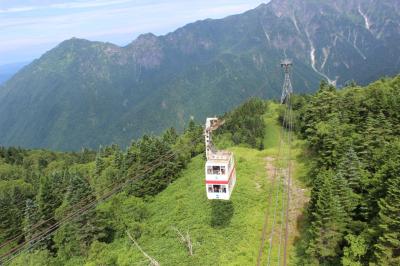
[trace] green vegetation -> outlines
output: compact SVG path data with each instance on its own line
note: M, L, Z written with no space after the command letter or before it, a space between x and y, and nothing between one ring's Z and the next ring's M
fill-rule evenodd
M300 255L303 265L400 265L400 207L399 181L400 175L400 145L399 140L400 126L400 75L393 79L382 79L365 88L351 87L339 91L325 83L321 84L319 91L298 106L300 133L307 141L311 168L308 175L308 181L312 190L307 215L307 225L303 234Z
M99 198L103 192L139 173L145 165L173 151L176 155L171 160L164 160L157 168L98 206L59 228L52 237L39 241L33 240L28 244L31 248L13 261L12 265L68 265L85 264L130 265L134 263L143 262L145 258L127 237L127 231L135 238L143 249L164 264L188 264L203 265L209 262L250 264L255 262L263 219L268 181L265 177L264 158L269 151L259 151L244 147L231 148L239 165L238 172L240 179L230 202L210 201L206 199L204 184L204 155L197 155L204 151L202 129L192 121L181 137L171 127L160 137L145 136L138 141L134 141L126 151L122 151L115 145L104 147L97 152L87 150L77 153L57 153L9 148L1 148L1 165L4 169L1 199L2 207L2 211L1 243L13 236L22 234L14 243L2 249L2 254L19 242L30 239L53 223L61 220L78 204ZM179 240L177 230L189 235L192 242L194 255L189 257L187 249ZM262 108L257 117L266 110L266 105L259 100L252 100L237 109L242 110L254 105ZM252 132L258 132L251 127L259 128L259 124L245 125ZM221 136L222 142L229 143L231 139ZM232 135L228 128L223 135ZM11 175L20 170L21 176ZM31 227L40 222L40 227ZM252 116L248 110L245 115Z
M204 147L202 133L202 127L191 121L183 134L178 136L172 128L167 130L161 137L145 136L139 140L133 142L125 152L116 145L100 148L99 152L84 150L78 153L57 153L41 150L25 150L17 148L0 148L0 204L1 208L0 243L9 243L1 249L1 254L5 254L26 240L26 246L30 251L27 256L38 253L32 261L42 258L49 264L58 264L83 259L94 242L110 243L123 235L125 230L130 230L136 237L140 237L142 230L141 222L146 216L143 199L157 194L175 180L193 156L203 152ZM43 239L36 237L46 231L53 225L72 215L78 210L98 199L106 198L107 193L124 184L124 190L109 201L98 206L96 210L90 209L62 226L53 227L52 230L57 229L53 235ZM152 168L153 161L158 163ZM135 182L131 182L132 178L136 178Z
M18 225L17 229L23 233L23 238L27 239L36 233L28 229L39 220L51 219L50 223L60 220L69 210L72 205L83 198L99 197L103 190L139 171L141 165L162 154L170 147L180 154L175 161L166 162L144 179L130 186L99 205L93 210L59 228L53 237L42 241L15 259L11 265L102 265L120 265L147 264L146 259L127 236L128 231L144 251L164 265L206 265L211 263L234 265L252 265L256 262L264 219L265 211L272 213L274 209L266 205L267 199L276 188L271 187L265 171L265 158L276 156L279 141L278 137L277 105L272 103L267 105L258 100L250 100L231 113L249 116L262 117L267 128L272 129L272 135L265 131L264 142L269 144L264 150L252 149L248 143L241 143L239 147L234 147L228 125L218 137L218 143L233 151L238 165L237 169L238 181L230 202L207 201L204 184L204 155L200 154L204 146L201 128L192 122L183 135L179 137L172 128L168 130L159 138L146 136L140 140L134 142L125 152L118 149L116 145L101 148L98 153L86 151L87 158L81 154L59 153L56 161L48 161L38 184L38 192L26 195L26 206L22 225ZM193 244L193 255L189 255L188 248L180 240L177 230L190 237ZM253 108L254 114L248 111L248 105L252 103L262 103L263 111ZM251 132L260 126L251 123L243 126ZM35 151L20 150L21 160ZM49 152L41 151L38 159L48 156ZM72 156L68 164L63 161ZM273 255L276 256L278 250L273 249ZM199 139L198 145L191 145ZM158 175L167 172L166 176ZM176 174L170 173L172 168Z
M16 148L0 148L0 243L13 236L21 235L7 246L0 249L1 254L27 239L29 249L13 260L12 265L117 265L148 264L148 260L137 246L163 265L252 265L256 263L265 214L271 217L266 226L269 240L271 229L275 228L271 251L271 264L282 260L282 254L279 250L279 228L285 222L280 215L282 208L282 197L275 198L284 187L283 181L273 183L271 171L282 162L275 160L279 151L279 136L285 131L278 125L282 115L282 107L272 102L251 99L224 116L226 123L215 136L216 146L233 151L237 165L237 183L230 202L206 200L204 183L204 163L202 127L191 121L181 136L171 127L159 137L146 136L132 143L125 151L114 145L103 147L97 152L86 150L74 153L59 153L41 150L27 150ZM400 108L400 76L392 79L382 79L364 88L353 86L339 91L323 82L315 95L295 96L293 103L297 125L292 148L293 176L289 244L289 265L398 265L400 257L400 171ZM34 236L67 215L81 202L99 199L118 184L125 184L122 189L82 215L57 228L53 235L38 242ZM270 248L267 240L262 259L263 264ZM129 181L139 173L145 173L134 182ZM310 188L310 195L301 183L305 182Z
M247 144L253 148L259 148L261 151L264 147L264 140L266 125L263 116L265 112L266 108L266 104L263 100L256 98L252 98L244 103L238 108L227 114L222 118L225 119L225 124L221 133L228 133L232 142L236 145L243 144Z

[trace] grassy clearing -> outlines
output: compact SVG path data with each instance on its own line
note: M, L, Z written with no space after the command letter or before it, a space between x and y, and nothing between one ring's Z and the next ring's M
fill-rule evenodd
M265 115L264 116L264 120L266 124L266 133L264 139L264 146L266 150L270 150L271 153L276 155L278 146L279 146L279 137L281 128L280 127L277 120L278 118L278 105L273 103L269 103L268 105L268 109Z
M206 199L204 183L204 159L200 156L195 158L191 163L180 179L159 195L149 206L151 214L140 242L143 248L163 265L207 265L211 264L220 265L254 265L256 258L263 218L264 201L267 187L262 158L254 150L243 148L233 148L238 165L237 169L238 181L230 202L220 202L216 204L224 204L233 209L233 214L231 218L226 220L225 225L218 228L211 227L211 216L215 207L212 202ZM190 257L184 247L179 241L176 233L172 229L172 225L184 231L188 230L194 243L194 256ZM132 250L138 258L143 256Z

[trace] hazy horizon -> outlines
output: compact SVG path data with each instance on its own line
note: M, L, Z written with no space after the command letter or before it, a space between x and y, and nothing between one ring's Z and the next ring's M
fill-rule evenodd
M92 41L100 41L109 42L123 46L135 39L138 35L149 32L159 35L167 34L188 23L209 18L216 19L243 12L268 1L252 0L248 1L242 0L189 1L177 0L170 1L162 0L149 1L115 0L80 0L72 1L58 0L54 1L19 0L0 3L0 16L2 20L0 30L0 65L32 61L64 40L74 37L88 39Z

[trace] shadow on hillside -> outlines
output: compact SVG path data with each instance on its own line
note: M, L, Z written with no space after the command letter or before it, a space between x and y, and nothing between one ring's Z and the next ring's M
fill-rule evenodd
M231 201L213 200L211 202L211 226L214 228L223 228L228 226L234 213L234 207Z

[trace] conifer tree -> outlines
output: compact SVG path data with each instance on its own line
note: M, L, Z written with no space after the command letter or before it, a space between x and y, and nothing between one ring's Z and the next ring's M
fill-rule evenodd
M185 135L188 139L188 145L190 148L191 157L193 157L200 153L204 151L204 145L203 140L201 137L203 133L203 129L201 125L195 123L193 119L191 119L188 127L185 131Z
M105 165L105 164L100 152L96 155L95 164L95 173L98 177L104 169Z
M379 209L379 200L387 196L388 186L387 184L389 180L396 178L400 175L400 141L395 141L397 142L393 142L389 145L384 146L383 148L379 150L379 153L376 157L379 164L377 171L370 182L369 195L368 202L370 209L370 218L374 218L378 215Z
M319 174L318 173L318 169L314 168L311 172L310 170L310 175L314 176L314 177L311 181L311 194L309 204L307 209L309 218L310 216L311 218L313 214L317 209L317 202L319 198L319 192L322 186L323 180L323 175Z
M96 214L94 210L89 210L79 215L70 222L59 229L55 236L54 240L58 249L61 250L61 256L80 255L84 254L94 238L100 233L100 228L97 227L96 222ZM87 180L82 175L75 173L71 175L70 184L63 203L57 211L56 215L58 221L70 212L67 211L76 206L84 206L95 199L94 194Z
M135 166L138 162L138 155L139 151L138 142L136 141L132 141L131 145L128 147L125 158L124 163L124 165L125 169L129 169L131 167Z
M26 240L30 240L38 231L37 227L35 230L34 226L38 223L40 219L39 210L37 205L35 201L31 199L27 199L26 202L25 207L23 224L23 228L25 239Z
M162 137L163 141L169 144L170 145L175 144L178 138L178 135L175 129L176 128L171 127L165 131ZM193 125L188 125L192 128L193 128Z
M334 262L340 252L340 245L343 240L343 235L346 229L348 220L346 217L346 213L340 202L338 195L336 195L333 180L333 173L330 171L325 171L320 173L321 187L316 197L315 206L315 211L311 213L311 221L310 234L311 238L308 247L307 252L312 263L319 262L325 262L329 261Z
M309 104L306 108L303 119L304 119L308 134L313 134L317 123L322 121L326 121L338 112L338 97L336 91L329 86L328 86L323 82L321 82L320 88L317 94L312 97Z
M361 163L357 155L352 147L350 147L339 164L338 169L339 174L346 179L348 184L353 190L355 192L359 194L362 192L363 174L362 164Z
M119 149L115 151L114 158L114 167L120 170L122 170L123 162L124 158L123 154L120 149Z
M382 136L379 135L377 131L378 127L378 124L371 114L369 113L366 119L364 132L363 133L364 138L363 145L362 155L366 164L367 168L370 170L374 169L374 165L371 165L371 164L373 157L373 151L377 148L382 144L382 141L380 140Z
M169 160L161 160L158 167L147 173L131 186L130 192L137 196L154 195L158 193L166 187L177 175L179 167L175 157L174 157ZM141 173L144 169L149 167L148 164L151 164L167 154L172 154L172 151L168 144L155 137L145 135L137 144L138 151L137 152L137 160L141 167L137 170L136 174Z
M61 195L54 190L53 179L49 176L42 176L41 179L39 192L37 198L38 205L40 213L40 217L42 221L48 221L44 225L54 222L53 217L54 219L54 211L60 206L62 194Z
M388 181L388 188L386 197L379 201L379 205L380 209L379 214L379 226L380 234L378 242L375 246L375 252L376 260L378 265L387 265L391 266L400 265L400 175L398 175Z
M0 182L1 186L0 187L0 241L6 240L12 236L14 236L23 232L22 223L24 215L23 210L20 205L20 201L24 202L24 201L32 196L32 186L26 183L21 180L14 180L7 182Z
M356 207L358 202L359 202L359 196L355 193L354 193L350 187L347 179L343 177L342 173L338 172L335 176L334 179L335 191L340 201L340 203L343 207L349 217L353 215L353 212Z
M61 204L61 198L64 194L58 194L54 188L53 179L49 176L42 176L40 180L40 185L39 192L37 196L37 203L39 211L40 217L39 216L41 226L37 230L42 231L49 226L56 222L54 215L56 210ZM47 238L41 243L50 250L54 249L53 248L53 242L51 238Z

